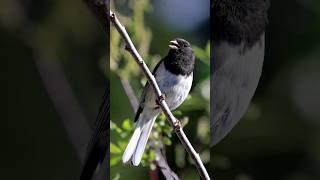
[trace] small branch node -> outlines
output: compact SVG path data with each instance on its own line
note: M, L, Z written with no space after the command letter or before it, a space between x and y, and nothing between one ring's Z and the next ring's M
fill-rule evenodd
M181 128L181 123L177 118L176 120L173 124L175 132L179 132Z
M163 94L159 96L156 101L157 105L159 105L159 107L164 100L165 102L165 94Z
M110 12L110 21L111 19L114 23L115 19L115 12L114 14L111 10Z

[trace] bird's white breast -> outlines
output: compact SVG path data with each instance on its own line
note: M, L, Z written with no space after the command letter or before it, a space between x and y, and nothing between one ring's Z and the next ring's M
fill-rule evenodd
M161 91L165 96L165 100L170 109L172 110L180 106L187 97L192 86L193 74L191 74L188 76L177 75L172 73L165 69L164 64L163 62L158 68L155 77ZM150 102L155 102L155 97L153 92L152 90L152 95L150 94L154 100Z

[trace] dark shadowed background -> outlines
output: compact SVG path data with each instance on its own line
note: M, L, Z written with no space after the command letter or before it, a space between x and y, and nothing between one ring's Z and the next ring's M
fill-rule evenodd
M263 72L257 91L247 113L238 124L225 139L212 149L211 160L211 166L216 179L255 180L279 179L284 180L315 180L320 178L320 80L320 42L320 6L319 2L311 0L307 1L298 0L294 1L271 1L271 7L269 11L269 24L266 34L266 48Z
M0 2L0 25L1 47L0 51L4 76L3 86L5 82L7 88L3 94L6 104L6 115L2 122L0 133L3 139L1 147L0 169L1 179L63 179L67 180L76 179L79 175L81 166L79 156L83 156L90 133L91 128L94 124L105 86L105 75L102 70L100 63L108 60L104 57L106 53L107 42L96 20L81 0L61 1L33 1L5 0ZM73 134L76 141L71 143L63 120L72 121L68 128L76 130ZM82 147L75 150L73 143Z

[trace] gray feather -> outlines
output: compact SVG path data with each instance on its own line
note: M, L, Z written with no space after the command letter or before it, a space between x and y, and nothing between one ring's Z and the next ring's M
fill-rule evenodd
M211 122L210 126L211 132L211 146L215 145L224 138L244 115L257 87L261 75L264 56L264 33L260 38L260 40L252 47L246 50L244 45L231 45L227 43L222 43L212 47L212 51L213 57L212 61L211 92Z

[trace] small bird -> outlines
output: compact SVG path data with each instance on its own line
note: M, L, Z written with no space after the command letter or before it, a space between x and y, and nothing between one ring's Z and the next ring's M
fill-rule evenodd
M210 113L211 119L210 127L211 135L211 141L210 145L213 146L223 139L237 123L245 113L250 102L255 92L261 75L264 58L265 40L265 29L268 21L267 16L267 11L269 7L269 0L220 0L212 2L211 11L211 27L212 31L211 62L211 91L210 95L211 105L211 109Z
M167 56L160 61L153 70L153 74L160 89L170 110L173 110L180 106L187 97L191 88L193 79L193 72L195 60L195 57L190 43L185 40L177 37L175 40L170 41L169 45L170 49ZM138 166L141 161L143 153L145 148L154 123L161 110L161 109L156 102L157 98L152 87L147 82L143 91L138 109L136 113L135 120L136 123L134 132L126 148L122 157L123 164L131 161L131 165Z

